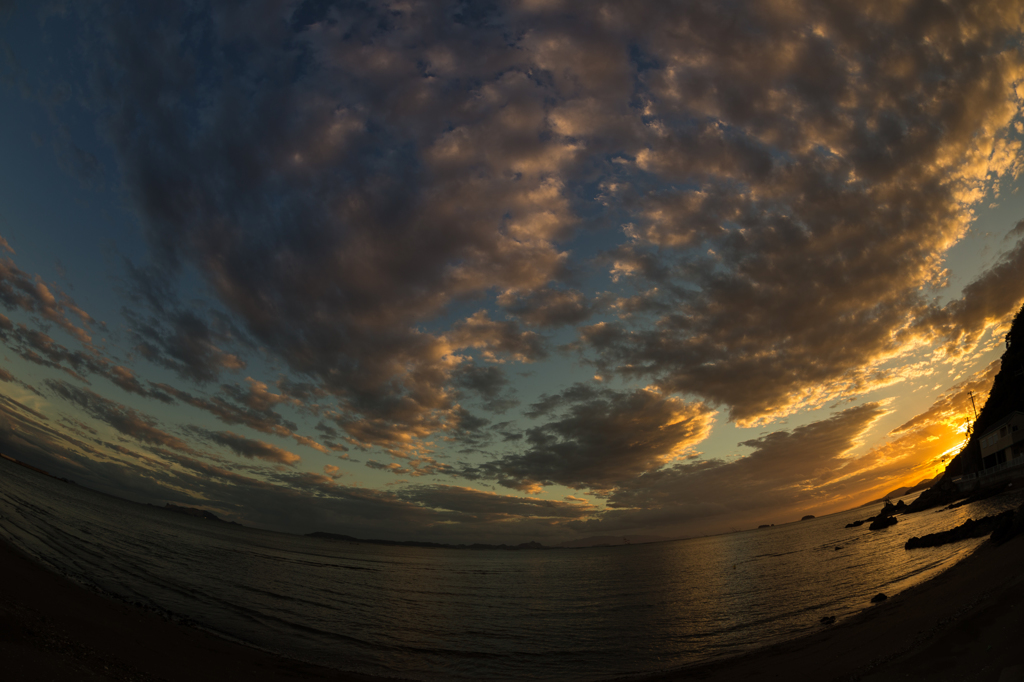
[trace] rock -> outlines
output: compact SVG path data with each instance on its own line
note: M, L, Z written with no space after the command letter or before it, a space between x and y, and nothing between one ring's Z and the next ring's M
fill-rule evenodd
M842 547L840 546L836 546L835 549L835 551L838 551L842 549Z
M801 518L802 521L807 520L813 519L816 517L813 515L807 515Z
M906 550L928 547L934 547L971 538L981 537L992 533L994 542L999 543L1003 538L1007 539L1011 536L1015 512L1011 510L997 515L988 516L978 520L969 519L962 524L952 529L931 534L921 537L912 537L905 544Z
M883 593L879 593L871 599L871 603L879 603L883 601L887 600L888 596Z
M820 619L820 623L823 625L833 625L836 621L836 616L825 616Z
M879 515L869 526L869 530L876 530L883 529L890 526L895 525L898 521L895 517Z
M890 517L898 512L898 507L890 502L889 500L885 500L882 510L879 513L875 518L876 520L882 518Z
M1024 531L1024 505L1022 505L1015 512L1006 516L998 522L992 533L990 540L995 544L1000 545Z

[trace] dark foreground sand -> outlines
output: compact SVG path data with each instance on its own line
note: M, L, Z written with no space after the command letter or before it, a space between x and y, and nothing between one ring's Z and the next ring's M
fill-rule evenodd
M1024 535L997 547L987 544L949 571L835 626L822 626L821 632L724 662L643 678L647 680L872 680L959 680L1024 681ZM0 678L7 680L164 680L190 682L234 680L370 680L374 679L298 663L219 639L94 594L37 566L8 546L0 542Z

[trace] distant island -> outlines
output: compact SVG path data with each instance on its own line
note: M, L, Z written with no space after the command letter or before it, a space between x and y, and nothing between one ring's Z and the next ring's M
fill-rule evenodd
M0 457L23 467L56 480L71 484L75 484L75 481L65 478L56 476L42 469L2 453L0 453Z
M804 521L813 519L816 517L813 515L806 515L801 518L801 521Z
M341 534L318 531L306 534L309 537L356 543L392 546L478 550L538 550L559 549L555 547L549 547L536 542L530 542L513 545L502 544L498 545L479 543L469 544L450 544L421 541L397 541L378 539L363 539Z
M179 506L170 503L166 503L163 509L170 511L203 519L215 521L232 525L242 525L233 521L225 521L209 511L197 508Z

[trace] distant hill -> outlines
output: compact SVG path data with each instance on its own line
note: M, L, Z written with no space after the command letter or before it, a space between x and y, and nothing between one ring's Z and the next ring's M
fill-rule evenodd
M196 508L179 506L170 503L166 503L164 509L170 511L199 518L235 525L242 525L235 522L229 522L206 510Z
M873 501L872 503L880 502L886 499L893 499L931 488L944 474L940 474L930 479L924 479L913 486L906 486L898 488L890 492L878 500Z
M601 546L614 546L632 544L642 544L667 541L673 539L668 537L645 535L630 535L628 536L596 536L583 538L562 542L557 546L565 548L577 548Z
M995 423L1015 410L1024 411L1024 305L1015 317L1005 338L1006 348L1001 359L1001 368L995 379L987 400L973 425L970 438L958 455L950 462L940 480L910 505L910 511L918 511L942 504L957 496L951 481L953 477L977 472L981 467L980 437Z

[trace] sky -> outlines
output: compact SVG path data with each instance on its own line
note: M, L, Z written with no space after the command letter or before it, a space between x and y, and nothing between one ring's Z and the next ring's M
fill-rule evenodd
M461 542L556 542L597 535L687 536L725 532L848 509L938 474L964 443L973 397L979 410L997 370L1009 321L1024 301L1024 158L1024 8L1016 1L703 2L566 0L338 2L332 0L0 2L0 450L94 489L141 502L201 507L247 525L290 532L332 531L363 537Z

